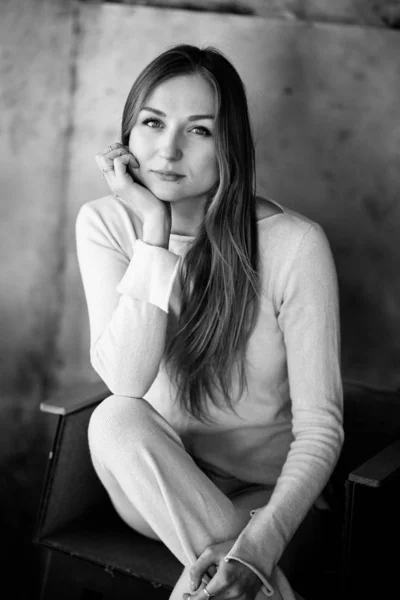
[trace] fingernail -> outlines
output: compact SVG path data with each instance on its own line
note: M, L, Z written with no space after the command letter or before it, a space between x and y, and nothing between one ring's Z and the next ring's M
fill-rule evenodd
M191 591L194 591L196 589L194 581L191 581L190 586Z

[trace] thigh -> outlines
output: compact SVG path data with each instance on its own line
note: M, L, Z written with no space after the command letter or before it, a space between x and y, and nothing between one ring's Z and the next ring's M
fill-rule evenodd
M262 484L255 484L243 483L242 487L230 494L228 496L235 508L237 515L240 520L243 528L248 523L252 516L252 512L266 505L269 501L273 492L273 488Z
M150 526L135 507L128 499L115 478L110 471L97 460L96 457L92 456L92 462L95 470L99 478L106 490L117 513L127 525L139 533L154 540L161 541L159 537Z
M196 464L207 476L214 484L232 503L240 520L243 528L251 517L251 511L261 507L268 503L274 488L263 484L259 484L242 481L230 475L217 470L212 466L197 457L192 457Z

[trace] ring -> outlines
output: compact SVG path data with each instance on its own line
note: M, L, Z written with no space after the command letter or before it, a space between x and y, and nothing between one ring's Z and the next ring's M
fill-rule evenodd
M215 597L209 593L206 589L205 587L203 590L203 591L207 598L207 599L211 598Z
M109 145L109 152L112 152L114 149L112 145Z
M114 166L112 166L102 169L102 170L105 174L106 172L114 170Z

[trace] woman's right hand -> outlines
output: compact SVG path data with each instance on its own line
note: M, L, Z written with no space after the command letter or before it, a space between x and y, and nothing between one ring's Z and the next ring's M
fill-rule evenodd
M134 169L138 169L140 165L127 147L118 142L110 145L107 149L95 156L97 164L114 195L121 198L130 204L144 226L146 225L153 226L154 223L162 223L164 231L171 228L171 212L170 203L160 200L145 187L136 181L133 174Z

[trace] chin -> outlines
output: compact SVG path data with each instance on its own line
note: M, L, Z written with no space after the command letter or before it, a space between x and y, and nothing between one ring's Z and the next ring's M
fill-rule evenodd
M178 189L172 190L165 189L165 186L160 186L154 185L148 188L159 200L166 201L171 201L183 199L184 195Z

